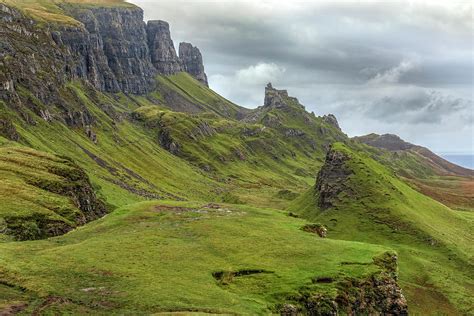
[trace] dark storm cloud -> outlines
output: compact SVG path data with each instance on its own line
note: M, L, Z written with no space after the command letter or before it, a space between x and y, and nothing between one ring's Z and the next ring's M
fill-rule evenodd
M211 87L236 103L250 107L261 105L263 98L263 85L270 80L275 86L287 89L318 114L333 112L339 116L342 125L350 135L367 132L366 125L388 129L384 131L403 134L422 125L426 138L419 141L431 144L432 131L438 131L441 123L446 134L435 150L452 150L449 145L463 146L463 150L471 151L472 125L473 41L472 4L467 2L400 1L396 2L299 1L201 0L132 0L144 9L146 19L163 19L170 22L175 41L190 41L201 48ZM465 142L451 142L456 132ZM403 124L394 124L401 119Z

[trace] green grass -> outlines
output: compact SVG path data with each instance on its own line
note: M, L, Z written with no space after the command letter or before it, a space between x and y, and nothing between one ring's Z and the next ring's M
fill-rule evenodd
M244 113L248 112L248 110L237 105L224 98L209 88L201 84L189 74L184 72L182 72L169 76L158 76L157 80L158 84L158 90L169 91L173 91L186 100L194 105L198 110L216 114L222 117L235 118ZM172 104L170 108L174 108Z
M284 302L286 297L304 286L310 286L313 291L335 292L336 283L315 285L310 281L316 277L332 277L339 281L347 277L361 277L379 270L372 262L372 258L384 252L388 248L354 242L323 239L299 229L306 221L289 217L284 213L273 210L258 209L247 206L221 205L219 209L206 207L201 203L162 202L142 203L124 207L107 216L69 234L43 241L0 244L0 272L3 282L23 289L23 293L17 293L19 302L26 296L32 302L27 311L31 312L41 304L47 296L63 298L59 307L53 302L45 311L60 308L62 312L79 312L129 314L148 314L164 311L196 311L220 313L266 314L277 304ZM232 278L225 284L221 284L212 276L215 271L238 271L243 269L260 269L269 272ZM364 263L351 265L342 262Z
M343 152L351 158L345 164L353 173L346 182L351 191L340 193L338 202L334 208L323 211L318 210L317 205L318 194L314 188L296 200L289 210L314 221L320 222L328 226L328 235L334 238L375 243L395 248L400 256L400 278L402 286L406 291L413 311L423 314L440 312L445 313L471 313L474 307L470 301L474 284L470 276L474 273L473 259L474 247L472 218L463 216L447 207L416 191L396 176L393 172L372 159L365 152L356 152L341 144L335 144L333 150Z
M60 157L13 144L12 146L3 145L0 149L0 200L0 231L7 232L7 235L0 234L0 239L7 239L13 237L20 239L37 239L46 236L47 225L53 225L68 230L76 226L78 219L83 217L83 213L73 202L69 193L76 185L88 186L88 183L73 182L64 175L69 174L73 175L78 172L77 167L68 160Z
M42 23L55 23L75 25L80 25L81 23L68 15L62 10L61 5L77 5L91 7L119 7L134 8L135 6L122 0L0 0L1 3L17 8L29 17Z

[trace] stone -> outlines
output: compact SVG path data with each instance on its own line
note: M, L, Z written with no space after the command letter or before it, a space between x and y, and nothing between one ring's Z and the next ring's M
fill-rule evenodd
M189 43L181 42L179 46L179 56L182 68L182 69L190 74L200 82L206 86L208 86L208 82L206 72L205 74L203 60L200 50L196 47Z
M173 74L182 71L181 63L176 53L173 42L171 38L169 25L167 22L159 20L148 21L146 31L147 29L148 46L150 50L151 62L158 71L159 73L167 75Z
M315 234L322 238L326 238L327 236L327 229L324 225L320 224L307 224L300 228L304 231Z
M285 102L284 102L283 98L288 98L288 94L286 90L280 90L274 89L271 83L268 83L266 87L265 88L265 92L264 107L273 107L280 108L285 106Z
M295 306L291 304L284 304L280 310L280 315L283 316L297 316L298 314L298 308Z
M353 172L346 166L346 162L351 158L344 153L331 149L327 152L325 163L317 175L315 191L318 198L318 206L324 210L334 206L338 199L339 193L344 192L349 193L353 190L346 185L346 181Z
M322 117L323 121L336 128L340 131L341 131L341 129L336 118L333 114L327 114L329 115L325 115Z
M86 79L101 91L143 94L152 90L156 70L151 63L147 39L147 30L143 21L143 12L140 8L120 7L113 8L95 7L87 8L72 6L64 6L66 12L83 24L85 28L69 27L62 30L57 41L69 47L71 52L76 58L75 68L72 69L73 75Z

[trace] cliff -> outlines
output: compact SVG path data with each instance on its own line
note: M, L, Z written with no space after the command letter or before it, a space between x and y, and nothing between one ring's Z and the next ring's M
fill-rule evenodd
M169 24L164 21L148 21L147 27L148 45L150 49L151 59L153 64L160 74L173 74L182 71L180 61L176 53L170 33Z
M183 70L187 72L197 79L198 81L207 86L208 86L208 82L207 77L204 70L203 59L200 50L196 47L189 43L182 42L179 46L179 56Z
M183 61L177 56L171 36L168 23L161 21L149 21L147 25L143 20L143 10L134 6L89 6L62 3L58 5L65 14L79 23L41 23L25 14L19 9L0 3L0 27L7 32L0 34L1 43L0 48L0 96L4 98L6 94L15 94L10 99L19 98L15 93L15 87L19 85L26 88L42 101L46 101L46 95L50 95L65 82L77 79L83 79L101 92L122 92L128 94L145 94L154 90L156 74L168 75L183 71L187 71L197 79L207 85L207 81L199 49L191 45L191 49L182 48Z

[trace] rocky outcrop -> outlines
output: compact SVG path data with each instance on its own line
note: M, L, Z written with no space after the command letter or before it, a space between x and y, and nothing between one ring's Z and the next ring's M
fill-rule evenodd
M179 46L179 57L182 65L182 69L190 74L200 82L206 86L208 86L208 82L206 72L205 74L203 60L200 50L196 47L189 43L181 42Z
M320 224L307 224L300 228L304 231L315 234L322 238L326 238L327 236L327 229L324 225Z
M172 154L177 156L180 152L180 145L173 139L168 130L164 129L162 129L159 134L158 137L158 141L161 147L168 151Z
M157 20L155 21L149 21L147 25L147 30L148 44L150 51L151 61L158 72L167 75L176 73L183 70L182 69L180 61L176 53L170 33L169 24L164 21Z
M280 90L273 88L272 84L270 83L269 82L265 88L264 108L265 107L270 107L281 108L285 106L286 106L284 99L284 98L288 98L288 94L287 90Z
M291 303L282 304L279 309L280 315L290 316L305 315L408 315L408 309L407 302L398 283L397 266L397 257L395 253L387 252L373 259L373 264L377 266L381 271L373 273L363 278L344 278L338 281L331 278L320 278L313 281L317 283L323 282L328 283L337 282L337 293L335 296L325 293L302 291L300 297L293 295Z
M338 199L338 195L342 192L350 193L352 189L345 184L348 178L353 172L345 163L351 158L343 152L331 149L327 152L325 163L319 172L317 176L315 190L316 190L317 202L319 207L324 210L334 206Z
M336 128L340 131L341 131L341 129L336 118L333 114L327 114L329 115L325 115L322 117L323 121Z
M0 136L10 140L17 141L21 138L20 137L16 129L11 120L7 118L0 115Z

